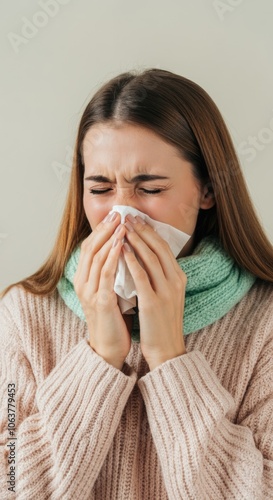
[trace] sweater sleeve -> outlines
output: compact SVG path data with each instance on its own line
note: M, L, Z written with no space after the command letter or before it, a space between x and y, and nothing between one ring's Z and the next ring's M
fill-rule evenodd
M169 498L176 500L183 498L200 500L221 498L222 499L253 500L273 498L273 367L273 345L271 341L263 350L235 423L228 420L228 412L234 410L234 399L221 384L201 352L196 350L163 363L140 379L138 385L144 399L152 435L161 465L165 485Z
M37 385L32 368L15 332L12 324L3 331L3 320L0 327L1 351L0 402L1 406L0 421L0 433L1 463L0 482L1 498L14 498L14 492L8 490L8 481L11 465L10 461L14 452L7 444L15 442L15 488L17 500L42 498L63 499L79 498L82 500L90 498L90 493L110 448L124 408L136 382L137 374L125 363L123 369L128 375L110 365L92 350L86 339L83 339L68 352L41 383ZM13 417L8 418L8 388L13 391L16 404L16 441L9 432Z

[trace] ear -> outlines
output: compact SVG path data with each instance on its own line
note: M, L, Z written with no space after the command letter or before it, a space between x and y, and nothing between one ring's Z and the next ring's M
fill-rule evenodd
M211 184L205 184L202 189L201 195L200 206L201 209L208 209L212 208L215 204L215 199L212 187L211 188Z

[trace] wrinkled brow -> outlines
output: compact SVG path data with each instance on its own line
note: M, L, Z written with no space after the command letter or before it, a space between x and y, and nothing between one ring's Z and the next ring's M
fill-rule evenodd
M125 179L126 182L131 184L133 183L142 182L160 179L169 179L169 177L153 174L138 174L138 175L134 177L130 180ZM92 175L84 178L86 181L105 182L109 183L113 182L108 178L104 176L100 175Z

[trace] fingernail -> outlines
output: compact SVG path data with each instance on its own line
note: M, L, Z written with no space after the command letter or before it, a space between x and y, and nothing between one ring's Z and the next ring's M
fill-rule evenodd
M112 213L109 221L111 222L114 221L117 217L118 213L117 212L113 212L113 215Z
M135 224L137 223L136 219L130 214L128 214L126 218L126 220L127 220L132 223Z
M128 243L125 242L123 245L123 246L125 250L125 251L129 252L133 251L132 250Z
M104 219L101 221L104 223L109 221L112 214L110 214L108 213Z
M146 224L144 220L144 218L143 220L140 216L136 216L137 223L138 222L142 224L142 225Z
M114 234L119 232L122 228L123 225L121 224L119 225L118 225L114 232Z
M112 212L114 213L109 213L103 220L102 222L104 223L107 222L111 222L115 220L117 216L117 212Z
M117 246L117 245L119 241L118 237L117 239L116 237L112 245L112 248Z
M134 230L133 226L128 222L127 222L124 224L126 228L127 228L129 232L133 232Z

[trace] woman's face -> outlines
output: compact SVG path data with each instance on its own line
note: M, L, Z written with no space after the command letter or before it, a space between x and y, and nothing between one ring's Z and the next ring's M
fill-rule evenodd
M199 208L210 208L213 204L213 200L206 195L207 191L193 174L193 168L191 164L180 157L177 149L163 140L160 136L146 128L132 124L120 124L116 125L102 124L94 125L87 131L83 144L83 156L85 168L84 179L84 209L92 230L102 221L114 205L126 205L131 206L143 212L153 219L166 223L190 235L194 234Z

